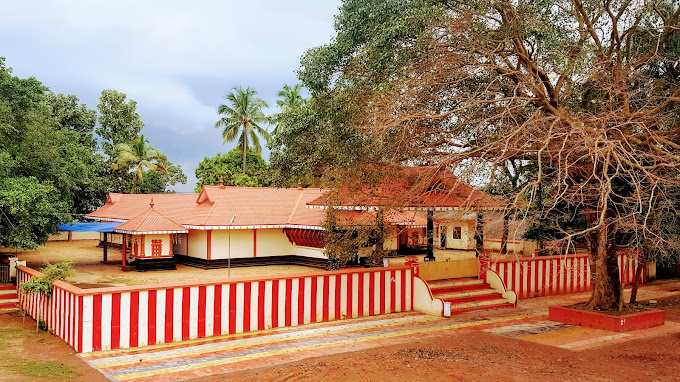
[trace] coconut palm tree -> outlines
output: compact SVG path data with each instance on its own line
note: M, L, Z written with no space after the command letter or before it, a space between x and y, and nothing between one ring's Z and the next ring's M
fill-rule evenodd
M151 171L155 171L167 173L166 163L168 158L158 150L153 147L145 136L141 135L135 140L129 143L125 143L116 145L116 149L118 154L112 167L113 170L120 170L131 171L135 174L131 193L135 193L135 189L138 181L143 181L145 168Z
M215 128L224 127L223 134L224 142L231 142L237 140L242 149L243 161L243 173L246 173L246 155L250 144L257 154L261 154L262 148L258 135L264 138L268 144L272 141L269 133L258 124L270 124L270 118L265 115L263 111L268 105L265 101L256 96L257 92L248 86L246 89L240 87L234 89L224 97L230 105L221 104L218 108L218 114L225 116L215 123Z
M290 109L301 107L306 103L306 101L301 94L302 85L298 83L291 87L290 85L284 84L283 89L276 94L279 98L276 102L282 112L275 115L273 119L276 121L276 126L273 132L274 135L278 134L282 129L282 125L280 122L280 117L282 113Z

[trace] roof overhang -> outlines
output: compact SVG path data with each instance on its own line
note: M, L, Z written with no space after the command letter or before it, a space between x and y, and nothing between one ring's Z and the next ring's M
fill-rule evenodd
M410 211L426 211L430 210L437 211L502 211L506 208L501 206L493 207L455 207L423 206L407 206L405 207L400 207L401 210ZM377 211L383 209L394 209L390 207L380 206L332 206L331 208L344 211ZM316 209L325 209L329 206L313 205L307 205L307 208Z
M182 230L164 231L134 231L120 230L116 229L115 231L116 233L125 234L139 235L164 234L172 234L187 233L190 231L186 230Z

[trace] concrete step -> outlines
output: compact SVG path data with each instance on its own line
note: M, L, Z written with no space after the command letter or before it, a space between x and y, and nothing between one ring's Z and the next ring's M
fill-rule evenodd
M439 296L436 297L441 299L445 302L450 302L452 306L455 306L463 303L474 302L478 302L490 300L501 300L505 301L500 293L494 293L485 294L481 295L465 296L448 298L443 298Z
M0 314L2 314L14 312L18 311L18 307L13 307L15 308L0 308Z
M0 302L0 309L9 308L15 308L18 306L19 302L18 298L13 300L4 300Z
M442 293L432 293L437 298L443 299L452 298L457 298L479 296L483 296L497 293L495 290L487 286L487 287L483 289L473 290L467 290L457 291Z
M500 305L508 303L505 299L501 298L495 298L493 299L477 301L472 301L464 302L456 304L451 304L451 309L452 311L456 310L473 308L486 306L493 305Z
M451 314L456 315L474 311L489 310L498 309L513 308L515 305L507 302L503 302L505 303L492 304L479 306L460 309L452 310Z
M18 298L18 293L15 291L10 292L12 293L0 293L0 302L1 302L8 299L14 299Z
M1 284L0 285L0 291L11 290L16 290L16 285L12 284L3 283Z
M475 285L484 284L483 280L475 278L453 278L455 279L450 279L436 280L426 281L431 288L436 287L438 288L443 287L459 286L468 285Z

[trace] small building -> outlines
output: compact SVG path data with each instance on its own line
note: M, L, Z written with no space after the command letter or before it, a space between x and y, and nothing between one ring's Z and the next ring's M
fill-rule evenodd
M121 249L125 254L123 261L139 270L174 267L175 262L206 268L233 267L255 265L292 264L325 267L328 261L324 251L324 225L326 208L336 208L339 218L346 224L374 224L378 211L383 211L386 236L384 245L386 250L402 254L425 253L427 246L428 212L436 239L435 247L442 249L475 250L476 215L469 212L503 208L504 204L489 196L457 181L451 177L439 178L435 188L431 188L406 203L390 196L404 194L407 184L389 190L386 197L396 203L388 203L385 198L364 198L360 201L349 199L341 204L328 207L326 198L328 190L316 188L284 188L213 186L204 186L199 194L109 194L105 205L87 215L99 221L124 223L115 228L115 233L122 236L110 240L121 243Z

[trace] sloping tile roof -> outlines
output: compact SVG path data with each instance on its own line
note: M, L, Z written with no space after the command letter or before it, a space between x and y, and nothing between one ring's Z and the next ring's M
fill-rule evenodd
M372 226L377 225L377 213L373 211L344 211L340 210L336 212L337 224L341 226L355 225ZM388 210L383 216L383 221L385 225L397 225L420 226L426 226L427 222L427 218L414 211L404 211Z
M116 227L116 232L133 233L150 233L154 232L173 233L187 233L188 230L151 207L146 211L126 222Z
M154 209L173 221L184 226L248 226L275 225L322 226L325 215L323 210L306 208L306 204L322 195L323 191L317 188L306 188L302 189L288 188L241 187L225 186L205 186L200 194L111 194L106 204L87 216L104 220L130 220L149 209L150 197L154 200ZM233 224L230 222L235 215Z
M309 203L310 206L324 206L329 202L329 198L340 200L331 204L338 207L381 207L385 206L397 208L484 208L505 208L505 203L485 193L475 189L459 181L456 176L448 172L443 172L431 167L405 167L399 172L386 177L376 186L369 189L360 187L354 189L348 186L340 190L338 195L325 194Z

